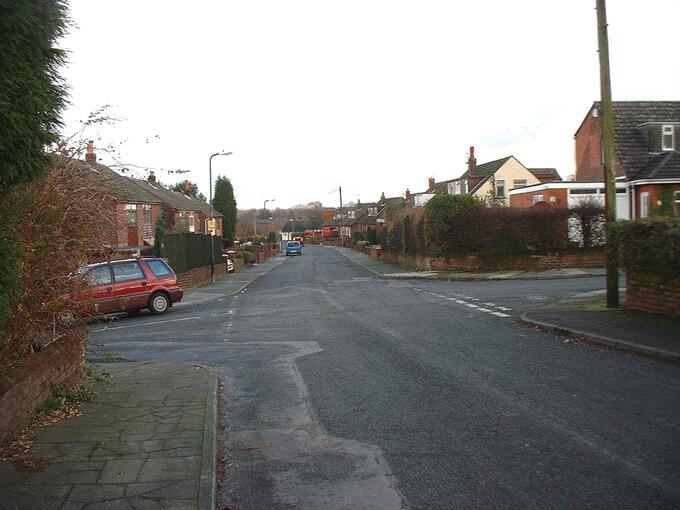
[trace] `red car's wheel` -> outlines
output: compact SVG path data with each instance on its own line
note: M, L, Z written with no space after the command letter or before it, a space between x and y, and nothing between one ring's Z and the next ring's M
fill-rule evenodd
M161 292L157 292L151 295L149 303L149 309L153 314L158 315L165 313L170 306L170 301L167 295Z

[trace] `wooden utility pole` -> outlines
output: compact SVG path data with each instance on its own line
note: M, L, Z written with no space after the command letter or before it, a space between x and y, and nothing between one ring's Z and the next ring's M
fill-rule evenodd
M616 239L612 234L611 228L616 221L616 182L615 159L614 122L611 94L608 42L605 0L596 0L596 4L598 28L598 38L602 119L602 138L604 162L605 201L606 253L606 295L607 307L618 307L619 303L618 246Z

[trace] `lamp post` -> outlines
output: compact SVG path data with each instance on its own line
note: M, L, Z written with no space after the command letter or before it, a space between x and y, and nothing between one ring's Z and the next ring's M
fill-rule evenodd
M211 246L211 282L215 283L215 261L214 246L215 226L215 222L213 216L213 195L212 172L212 159L216 156L228 156L234 153L232 152L218 152L211 155L209 159L209 184L210 188L209 193L210 214L209 223L213 227L210 232Z
M254 227L254 236L258 235L257 234L257 219L256 221L257 210L255 210L254 213L253 225ZM275 201L277 199L268 199L264 201L263 208L264 212L264 216L266 219L266 203Z

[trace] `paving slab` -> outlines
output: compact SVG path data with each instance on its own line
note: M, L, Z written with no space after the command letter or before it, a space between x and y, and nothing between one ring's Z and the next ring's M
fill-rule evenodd
M101 365L102 371L112 374L108 381L96 383L94 400L82 405L82 415L35 430L33 450L28 454L9 461L0 462L0 510L67 509L143 509L147 508L210 509L215 508L215 461L217 377L211 369L199 365L156 363L118 363ZM41 459L40 468L26 469L25 461Z

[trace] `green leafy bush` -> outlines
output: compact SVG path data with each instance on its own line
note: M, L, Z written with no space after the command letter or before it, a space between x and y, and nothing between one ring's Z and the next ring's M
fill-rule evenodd
M457 235L456 229L462 227L463 231L458 233L473 237L475 232L472 224L467 225L454 221L457 216L466 211L482 211L485 206L482 201L471 195L437 195L428 201L425 207L425 223L424 228L426 244L431 255L444 255L451 252L452 241Z
M366 239L366 233L365 233L361 231L356 231L352 232L352 237L355 243L361 241L365 241Z
M614 233L617 237L624 266L628 272L655 273L675 277L680 277L680 219L674 218L666 218L660 219L649 218L635 221L621 221L614 225Z
M366 238L368 242L372 245L374 245L379 244L379 240L378 235L375 229L371 228L369 228L366 234Z
M254 252L249 250L244 249L240 252L245 264L251 264L255 262L255 256Z

